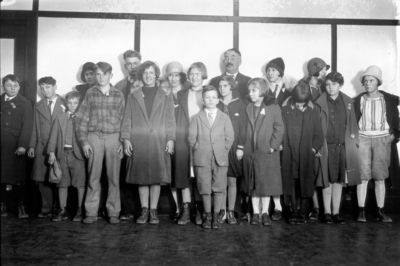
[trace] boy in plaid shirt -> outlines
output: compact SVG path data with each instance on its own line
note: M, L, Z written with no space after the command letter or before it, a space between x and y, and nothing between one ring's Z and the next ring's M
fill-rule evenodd
M79 142L82 145L85 156L89 159L88 166L89 180L85 203L86 217L82 222L88 224L97 221L97 214L99 206L100 192L100 180L103 162L105 156L108 181L108 195L106 206L110 224L119 223L118 215L121 209L119 185L120 160L123 156L123 150L120 141L120 128L124 112L125 102L123 94L118 90L113 87L110 83L112 76L112 69L111 65L105 62L99 62L94 67L96 75L97 85L88 90L77 114L75 120Z

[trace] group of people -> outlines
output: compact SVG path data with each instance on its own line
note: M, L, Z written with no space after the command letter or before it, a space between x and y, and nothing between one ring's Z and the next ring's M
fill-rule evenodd
M105 62L85 63L82 68L81 79L85 82L66 94L65 99L56 93L57 87L56 80L51 77L43 77L37 81L44 96L33 108L29 101L19 93L19 79L13 75L6 75L1 82L5 92L1 98L1 187L2 191L1 216L7 216L5 192L11 185L16 194L19 218L29 217L25 211L26 155L34 160L31 178L38 184L42 200L40 218L48 217L55 221L68 220L67 204L68 186L77 188L78 208L73 220L89 224L97 221L102 194L108 194L105 205L109 223L114 224L134 218L132 212L127 209L128 193L135 193L127 184L137 185L142 214L135 221L139 224L158 224L157 209L161 186L169 185L177 208L172 218L181 226L191 221L191 209L195 210L195 223L206 229L218 229L225 221L229 224L237 224L237 201L241 202L251 224L271 225L271 220L282 220L282 202L291 209L290 224L305 224L307 219L321 219L324 223L346 224L339 214L343 186L356 186L359 209L358 222L366 222L364 207L369 179L373 179L378 209L375 216L382 222L393 221L384 213L385 183L391 169L391 178L398 177L399 165L396 146L400 136L398 103L399 97L377 89L383 83L381 69L376 66L367 67L360 80L366 91L353 100L341 91L345 78L338 72L327 73L330 67L321 58L312 58L307 65L308 75L298 82L285 78L285 65L282 58L276 58L266 63L266 77L251 78L240 73L241 52L233 48L224 52L225 73L212 79L208 85L203 84L208 77L206 66L201 62L192 63L185 74L180 62L171 62L166 67L166 74L162 78L159 66L151 61L142 62L140 52L129 50L124 53L125 67L129 75L115 85L111 84L112 66ZM58 213L52 213L54 186L58 188ZM103 166L107 175L108 191L103 191L100 182ZM317 189L322 189L323 213L320 213ZM49 175L56 173L61 168L61 179L55 181L49 180ZM310 213L307 206L312 197L314 207ZM274 204L273 211L269 211L271 198Z

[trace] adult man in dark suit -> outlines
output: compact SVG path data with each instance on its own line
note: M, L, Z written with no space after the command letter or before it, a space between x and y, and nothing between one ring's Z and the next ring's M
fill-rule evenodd
M230 48L224 53L224 57L223 62L226 68L226 73L223 74L234 76L237 86L237 91L233 91L234 97L238 96L247 103L249 102L247 88L247 83L251 78L240 73L239 72L239 67L242 63L240 51L234 48ZM219 81L221 76L216 77L212 78L209 84L218 89L219 85Z

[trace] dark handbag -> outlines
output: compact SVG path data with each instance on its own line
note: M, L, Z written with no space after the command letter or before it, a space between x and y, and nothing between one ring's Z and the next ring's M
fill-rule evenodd
M56 159L53 164L50 167L49 182L52 183L60 183L62 175L61 166L60 164Z

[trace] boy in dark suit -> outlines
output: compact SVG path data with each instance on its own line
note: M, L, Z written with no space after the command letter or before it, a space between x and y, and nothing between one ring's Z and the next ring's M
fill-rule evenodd
M227 186L228 154L234 139L234 133L231 121L227 115L217 109L218 97L218 90L212 86L208 85L203 87L202 97L205 108L192 118L189 129L189 144L193 151L193 162L197 185L199 192L203 199L203 203L206 215L202 225L203 229L219 229L220 225L218 220L218 216L221 206L222 196ZM211 215L211 196L212 192L214 196L214 209L213 218Z
M78 209L73 221L79 222L82 221L82 210L81 210L85 188L86 171L83 151L78 143L76 133L74 120L76 111L78 108L80 100L80 93L76 91L71 91L66 95L67 107L68 111L59 115L55 121L52 129L47 150L49 155L48 163L52 165L56 159L60 162L62 173L61 181L57 184L60 208L56 216L51 220L57 222L67 219L68 215L66 210L68 187L71 185L77 188L78 194Z
M26 150L28 146L32 129L32 103L27 99L19 94L20 87L18 78L14 75L5 75L2 81L2 86L5 92L1 97L1 153L2 157L1 166L1 216L7 216L7 210L6 206L7 196L7 187L12 186L13 192L15 192L18 206L18 218L28 218L24 205L25 201L26 169Z
M34 108L33 130L32 133L29 146L28 155L31 159L35 157L32 173L32 179L38 183L40 192L42 197L42 205L41 212L38 217L41 218L51 217L53 202L53 185L48 182L48 172L49 166L48 162L47 147L52 125L57 116L65 111L65 99L56 94L57 85L55 79L51 77L42 77L38 82L41 90L45 97L36 104Z

